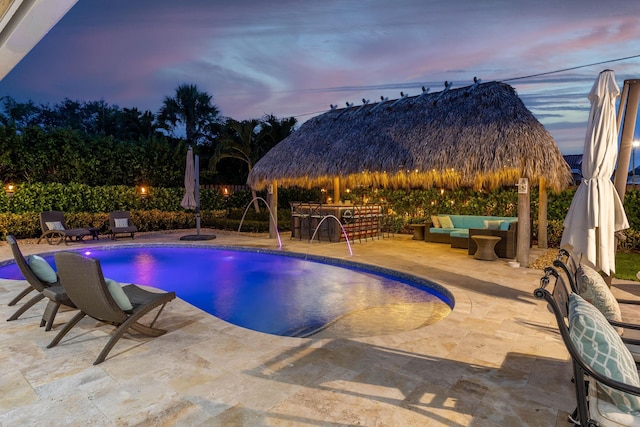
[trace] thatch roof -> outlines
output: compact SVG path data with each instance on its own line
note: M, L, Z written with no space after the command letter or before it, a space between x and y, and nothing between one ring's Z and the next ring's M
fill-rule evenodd
M571 180L570 170L552 136L525 106L511 86L496 81L441 92L364 105L332 110L308 120L300 128L269 151L254 167L249 175L248 185L260 190L276 179L279 186L332 186L334 177L338 176L346 187L364 186L402 188L454 187L465 186L490 189L506 185L515 185L520 177L527 177L533 186L544 176L550 188L557 190L565 188Z

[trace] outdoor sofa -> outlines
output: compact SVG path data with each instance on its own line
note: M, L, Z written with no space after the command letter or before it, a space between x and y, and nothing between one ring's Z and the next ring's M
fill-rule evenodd
M471 236L478 235L486 235L502 237L495 247L496 255L501 258L515 258L517 245L517 217L480 216L470 215L447 215L442 214L432 216L425 228L425 241L439 243L449 243L452 248L460 248L467 249L470 255L476 254L477 246Z

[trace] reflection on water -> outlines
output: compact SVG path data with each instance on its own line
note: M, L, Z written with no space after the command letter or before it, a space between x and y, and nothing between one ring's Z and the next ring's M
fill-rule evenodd
M180 298L222 319L243 327L272 334L303 336L322 330L321 335L337 334L343 337L382 334L417 328L441 319L451 311L447 298L430 288L381 275L276 254L205 248L164 247L133 247L110 250L94 250L90 256L99 259L105 276L123 283L137 283L175 291ZM4 277L4 268L0 268L0 277Z

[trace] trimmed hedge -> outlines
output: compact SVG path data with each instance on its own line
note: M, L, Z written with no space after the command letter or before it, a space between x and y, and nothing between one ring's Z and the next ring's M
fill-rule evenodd
M37 237L41 234L38 216L42 210L64 210L69 227L97 226L103 234L108 231L108 212L115 210L129 210L140 231L152 231L195 228L195 215L193 211L186 211L179 205L185 191L181 188L148 188L148 197L140 198L137 188L122 186L91 187L83 184L36 184L19 184L12 198L0 192L0 237L12 233L21 238ZM448 213L478 215L517 216L517 191L515 187L507 187L490 192L474 191L470 189L443 190L439 189L403 190L357 188L343 194L344 199L357 203L364 199L371 201L386 201L390 208L393 233L412 233L408 224L426 221L431 215ZM267 232L269 225L269 212L259 203L261 212L257 213L250 204L252 197L250 190L236 192L226 199L216 189L204 189L200 191L201 203L201 226L212 228L238 230L242 216L246 212L241 232ZM550 193L548 197L548 225L547 238L550 248L559 246L563 230L563 222L576 189L570 189L559 193ZM306 190L294 187L279 189L278 227L280 231L290 230L290 201L321 201L322 194L319 189ZM631 228L625 232L627 239L620 247L626 250L640 250L640 190L630 189L626 192L625 207ZM533 186L531 200L534 239L537 239L538 190ZM266 192L257 192L258 197L267 198Z
M155 209L143 211L139 210L130 210L132 223L136 224L140 232L165 230L188 229L196 227L196 218L194 212L167 212ZM22 214L0 213L0 237L5 238L7 234L12 234L19 238L38 238L42 233L39 221L39 213L28 212ZM207 210L201 211L201 227L234 230L238 230L242 216L242 210L235 209L230 211L230 215L227 219L225 210ZM100 234L107 234L109 230L109 213L65 213L65 220L69 228L90 227L96 227L100 229ZM269 232L269 216L268 212L255 213L255 211L249 210L242 224L241 232ZM290 230L290 215L288 210L279 210L278 215L278 228L281 232Z

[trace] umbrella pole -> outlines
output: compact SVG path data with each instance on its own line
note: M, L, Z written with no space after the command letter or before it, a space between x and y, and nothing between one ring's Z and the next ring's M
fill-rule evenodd
M199 182L199 156L195 155L194 175L195 187L194 189L196 206L195 208L196 216L196 230L198 237L200 234L200 198L199 191L200 187Z
M187 159L187 163L185 175L185 186L186 194L182 204L185 209L195 209L196 229L198 234L181 236L180 240L198 241L215 239L217 237L213 234L201 234L200 196L199 167L199 156L189 153ZM193 190L191 190L191 185L193 185ZM192 151L190 147L188 151Z

